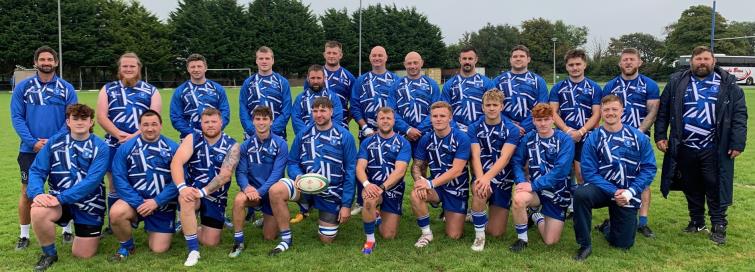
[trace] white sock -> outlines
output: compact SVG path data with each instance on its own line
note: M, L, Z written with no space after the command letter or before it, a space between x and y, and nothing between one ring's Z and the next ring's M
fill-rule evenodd
M517 235L518 239L522 240L526 242L528 242L528 236L527 232L522 233L518 234Z
M69 223L69 224L64 227L63 228L62 232L65 233L72 233L72 229L71 225L73 225Z
M371 242L375 242L375 234L373 233L371 234L366 234L366 241Z
M20 225L20 234L19 238L29 238L30 236L30 224L25 224L27 225Z
M432 235L432 232L429 225L425 227L422 227L421 230L422 235Z
M480 231L477 231L476 229L475 234L475 238L485 239L486 237L485 231L484 230Z

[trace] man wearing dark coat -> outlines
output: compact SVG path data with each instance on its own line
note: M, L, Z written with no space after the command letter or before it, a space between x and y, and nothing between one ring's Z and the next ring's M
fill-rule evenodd
M736 83L736 78L719 67L715 67L715 58L710 48L699 46L693 49L689 70L681 71L672 75L661 96L659 113L655 125L655 139L658 149L665 153L662 170L661 189L665 198L671 190L682 190L686 198L691 221L683 231L692 233L706 230L705 221L705 204L707 203L710 220L713 228L709 239L720 245L725 243L727 226L726 213L728 206L732 205L734 159L744 151L747 131L747 110L743 91Z

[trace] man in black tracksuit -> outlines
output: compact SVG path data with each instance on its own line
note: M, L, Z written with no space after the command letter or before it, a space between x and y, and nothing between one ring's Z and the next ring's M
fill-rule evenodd
M662 172L661 189L665 198L670 190L682 190L686 197L691 220L684 232L697 232L705 230L705 203L707 202L710 218L713 228L710 239L720 245L726 242L726 210L732 203L734 160L745 148L747 125L747 110L743 91L736 83L736 77L715 66L715 59L710 49L699 45L693 51L689 70L679 72L672 75L661 96L658 117L655 123L655 138L658 149L665 153Z

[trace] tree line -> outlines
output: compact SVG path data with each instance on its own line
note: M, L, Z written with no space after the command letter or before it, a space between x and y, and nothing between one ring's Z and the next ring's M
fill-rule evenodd
M233 68L254 67L254 50L263 44L273 48L276 56L275 70L289 77L300 77L310 64L322 62L322 47L326 40L339 40L344 46L343 65L356 74L361 53L363 69L369 69L368 53L372 46L383 45L389 53L388 69L403 69L403 56L410 51L417 51L424 57L426 67L457 68L459 48L469 45L478 49L480 67L485 67L488 75L493 76L508 68L509 49L517 44L526 44L532 52L531 70L547 76L552 73L553 38L556 38L556 65L558 73L564 73L562 56L570 49L585 47L589 28L541 18L525 20L518 26L489 24L474 32L465 33L457 43L446 45L439 27L431 23L425 15L413 8L398 8L394 5L371 5L362 10L362 52L358 48L359 28L359 11L349 12L345 9L328 9L321 15L315 15L309 7L298 0L256 0L243 6L235 0L180 0L177 9L171 12L167 20L162 21L138 2L119 0L66 0L61 5L64 78L78 79L79 73L111 80L115 78L116 60L122 52L133 51L140 55L151 82L163 82L163 87L171 87L186 78L184 58L193 52L207 56L209 68ZM638 47L645 60L644 73L662 79L673 70L672 63L679 55L687 54L696 45L708 43L712 9L705 6L693 6L683 12L676 22L666 27L666 36L664 41L645 33L631 33L610 39L607 45L595 40L593 48L585 48L592 52L588 74L597 77L617 75L618 52L625 47ZM34 49L42 45L58 46L57 2L41 0L16 1L0 0L0 63L0 89L9 89L8 81L17 64L31 69ZM755 22L730 22L717 13L717 37L727 37L755 35ZM720 40L716 45L716 52L734 55L754 55L755 40Z

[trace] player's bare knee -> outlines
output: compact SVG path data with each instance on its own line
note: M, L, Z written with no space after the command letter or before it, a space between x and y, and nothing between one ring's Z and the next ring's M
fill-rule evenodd
M382 229L382 228L378 231L380 231L380 234L383 239L391 240L395 239L397 235L397 231L395 230L394 230Z
M462 236L462 232L460 231L446 230L446 233L447 237L453 240L457 240L461 238Z
M506 231L505 228L499 229L494 229L488 228L486 231L488 235L489 235L493 237L499 237L505 234Z
M170 248L170 244L168 243L163 244L157 243L151 243L149 246L151 251L154 253L163 253L169 250Z
M50 215L50 210L49 208L39 207L32 207L30 212L30 216L33 223L35 222L38 223L46 221L49 221L48 218Z
M84 259L89 259L93 257L96 253L96 250L73 250L72 248L72 255L77 258Z
M549 238L545 237L547 238L543 238L543 240L544 244L550 246L550 245L554 245L558 243L560 239L560 237Z

